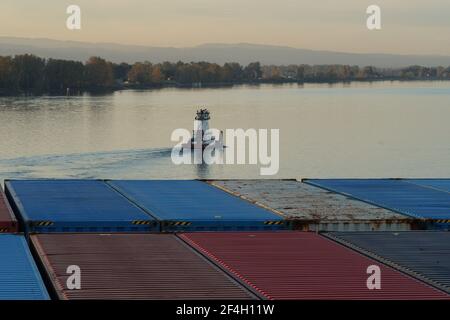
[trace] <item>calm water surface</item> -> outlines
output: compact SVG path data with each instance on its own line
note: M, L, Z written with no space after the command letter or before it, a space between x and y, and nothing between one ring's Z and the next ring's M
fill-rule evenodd
M330 177L450 177L450 82L380 82L330 85L239 86L231 88L209 89L167 89L148 91L123 91L101 96L13 98L0 98L0 179L41 177L120 178L259 178L259 165L172 165L170 154L174 143L169 140L174 128L192 129L196 106L203 105L208 107L212 114L211 126L217 128L280 128L280 163L279 178Z

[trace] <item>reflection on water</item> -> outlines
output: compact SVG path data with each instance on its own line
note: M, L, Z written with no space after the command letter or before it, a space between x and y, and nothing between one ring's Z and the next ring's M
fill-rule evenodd
M290 178L315 177L450 177L450 125L450 82L382 82L371 84L367 83L328 85L239 86L232 88L198 89L166 89L150 91L124 91L102 96L15 98L0 98L0 178L56 177L101 178L246 178L259 177L259 166L241 165L173 165L170 156L174 142L170 141L171 132L178 127L192 130L195 111L198 106L207 106L212 114L211 126L223 130L229 128L280 128L280 171L277 177Z

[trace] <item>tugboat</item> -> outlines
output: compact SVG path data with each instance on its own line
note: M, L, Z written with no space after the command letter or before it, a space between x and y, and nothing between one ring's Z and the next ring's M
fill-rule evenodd
M215 136L211 136L208 132L209 128L210 112L206 108L202 109L196 111L196 116L194 121L194 125L193 136L191 139L191 149L198 149L200 148L204 149L208 146L213 146L217 148L224 147L223 142L223 133L224 132L220 131L220 136L218 141Z

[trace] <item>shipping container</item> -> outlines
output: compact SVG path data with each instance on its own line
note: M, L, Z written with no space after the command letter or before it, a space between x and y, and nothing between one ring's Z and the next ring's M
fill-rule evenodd
M404 179L403 181L409 182L412 183L419 185L436 189L442 191L446 192L450 192L450 179Z
M358 300L373 299L450 299L449 295L431 286L337 243L318 234L310 232L285 231L287 232L233 233L190 233L182 234L178 236L195 248L243 283L245 283L268 299L354 299ZM368 278L372 276L371 266L379 267L381 278L381 287L377 290L377 283Z
M336 192L382 207L416 218L429 222L428 228L441 228L446 229L450 225L446 222L450 220L450 193L433 188L419 185L399 179L309 179L304 182L314 185Z
M5 180L5 192L17 216L22 222L27 233L36 232L129 232L159 231L159 225L155 219L133 204L102 181L96 180Z
M14 233L18 231L18 224L6 197L1 187L0 188L0 233Z
M333 233L327 234L327 236L340 242L361 252L411 275L429 283L450 293L450 232L430 231L414 231L412 232L378 232L370 233L364 232L348 233Z
M48 300L49 296L36 265L29 250L26 242L24 236L20 235L4 234L0 234L0 300Z
M281 217L268 210L261 208L211 186L201 181L189 180L124 180L122 181L109 181L110 185L130 200L159 220L163 231L213 231L266 230L278 230L287 228Z
M203 299L257 299L256 295L226 274L175 236L170 234L112 234L55 233L51 234L37 234L30 237L34 247L58 297L62 299L109 299L137 299L141 300L172 299L192 300ZM78 266L80 273L79 290L69 290L67 283L72 283L67 272L68 266Z
M207 182L214 186L250 202L273 211L283 216L290 221L294 229L306 231L387 231L419 229L425 227L416 219L410 218L404 215L332 192L294 180L216 180Z

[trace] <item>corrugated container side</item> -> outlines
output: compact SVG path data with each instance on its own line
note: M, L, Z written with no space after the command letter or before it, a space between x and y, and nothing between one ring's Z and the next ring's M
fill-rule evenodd
M192 233L182 234L178 236L184 240L238 279L269 299L353 299L357 300L388 299L400 299L404 300L421 299L450 299L449 295L424 283L332 241L315 233L293 231L289 232L230 233ZM381 289L369 290L367 286L368 277L367 268L373 265L379 266L381 273Z
M288 228L286 222L279 216L270 211L246 202L234 196L213 187L201 181L187 180L124 180L122 181L108 181L110 185L130 200L161 221L161 227L163 231L220 231L265 230L280 230Z
M433 220L437 222L443 219L450 219L450 193L418 185L397 179L307 179L305 182L322 188L340 193L382 207L413 217L426 220Z
M159 224L155 219L129 201L102 181L96 180L69 180L42 179L38 180L5 180L5 191L13 209L23 225L26 233L39 232L43 233L54 232L132 232L159 231Z
M31 241L45 269L52 284L60 299L137 299L141 300L172 299L192 300L203 299L254 299L258 298L247 289L173 235L167 234L55 234L30 235ZM68 279L67 268L71 264L79 267L81 271L81 290L68 290L66 283Z
M18 225L17 220L14 215L12 210L6 197L1 187L0 188L0 233L14 233L18 231Z
M374 258L435 286L449 293L450 293L450 232L428 231L417 231L413 232L384 232L366 233L362 232L352 233L331 233L326 235L329 237Z
M24 237L19 235L0 234L0 300L48 300L49 296L41 277L29 250Z
M288 219L295 230L310 231L403 231L414 229L421 229L426 227L423 222L389 210L382 208L307 184L294 180L275 180L265 179L263 180L217 180L207 181L209 184L252 203L277 213Z

